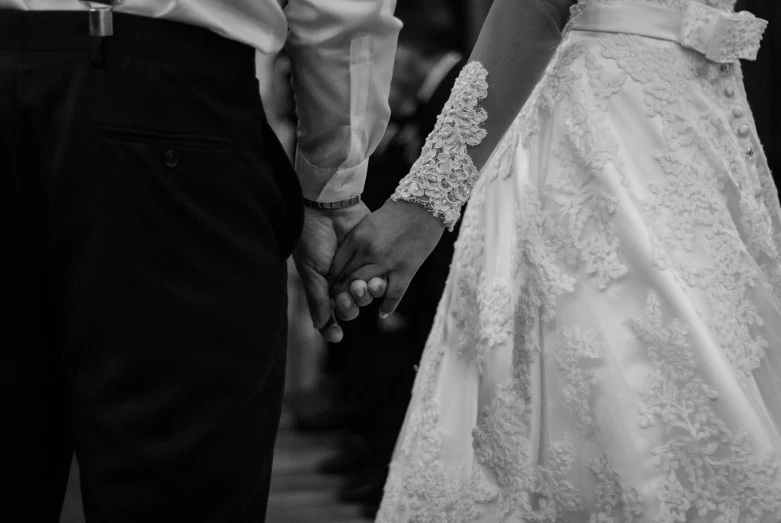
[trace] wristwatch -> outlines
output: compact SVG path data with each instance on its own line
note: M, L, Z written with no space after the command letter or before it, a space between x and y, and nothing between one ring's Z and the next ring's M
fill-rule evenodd
M361 201L361 194L348 199L332 202L320 202L311 200L304 198L304 204L309 207L320 210L331 210L347 208L359 204Z

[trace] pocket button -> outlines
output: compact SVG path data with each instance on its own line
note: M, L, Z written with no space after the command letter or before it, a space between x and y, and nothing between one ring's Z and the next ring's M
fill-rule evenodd
M179 152L173 149L167 149L164 154L164 161L166 166L170 168L175 168L179 163Z

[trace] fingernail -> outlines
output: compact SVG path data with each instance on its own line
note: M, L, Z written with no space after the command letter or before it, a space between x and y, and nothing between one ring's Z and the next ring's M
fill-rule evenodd
M365 293L365 289L362 287L360 287L356 292L356 293L359 298L363 298Z
M383 319L387 318L389 315L390 314L380 311L379 313L379 317Z

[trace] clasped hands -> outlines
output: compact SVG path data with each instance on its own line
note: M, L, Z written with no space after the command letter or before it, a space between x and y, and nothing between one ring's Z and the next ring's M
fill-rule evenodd
M436 246L445 228L444 223L421 205L404 201L388 201L372 214L363 203L346 209L330 210L305 209L305 221L301 240L294 254L295 263L303 282L313 323L327 342L341 342L343 331L334 317L347 322L358 317L360 307L368 305L375 299L383 299L379 309L382 317L392 313L399 304L416 272Z

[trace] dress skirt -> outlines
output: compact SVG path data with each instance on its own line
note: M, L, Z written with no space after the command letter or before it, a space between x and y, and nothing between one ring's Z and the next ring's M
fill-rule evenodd
M781 298L781 208L744 93L739 63L721 65L673 42L632 35L570 30L543 78L481 174L465 212L451 272L419 370L405 424L396 446L378 522L538 522L543 523L774 522L781 520Z

